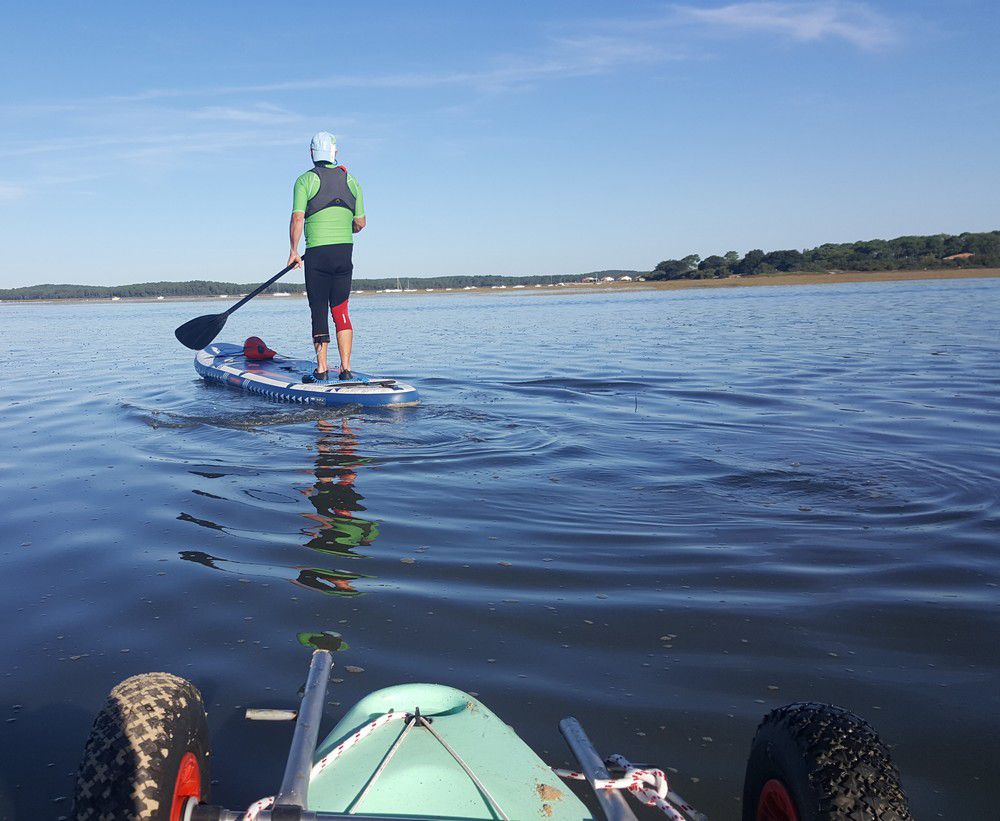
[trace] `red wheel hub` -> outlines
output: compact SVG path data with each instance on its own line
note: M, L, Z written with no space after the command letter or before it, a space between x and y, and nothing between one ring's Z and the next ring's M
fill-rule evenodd
M779 779L771 779L764 784L758 802L755 817L757 821L798 821L798 815L793 801L785 785Z
M200 801L201 795L201 779L200 766L197 758L193 752L186 752L182 758L174 788L170 812L170 821L179 821L187 799L192 798Z

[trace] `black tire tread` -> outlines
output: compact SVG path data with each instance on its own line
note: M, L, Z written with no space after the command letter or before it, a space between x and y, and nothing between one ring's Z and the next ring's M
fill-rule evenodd
M819 800L819 818L858 821L912 821L906 797L900 785L898 770L892 760L890 750L867 721L845 709L825 704L807 702L787 705L774 710L765 717L758 729L771 725L788 733L809 765L810 784Z
M190 682L169 673L156 672L133 676L113 688L95 721L85 749L77 780L72 817L78 821L140 821L165 817L170 808L160 806L164 788L172 792L173 784L163 785L167 751L163 742L172 740L170 733L183 715L198 716L196 723L205 727L205 710L200 692ZM208 779L203 760L203 790L207 790Z

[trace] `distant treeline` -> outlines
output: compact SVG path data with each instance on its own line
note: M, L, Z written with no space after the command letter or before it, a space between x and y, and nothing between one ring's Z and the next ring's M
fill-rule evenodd
M628 270L611 270L560 276L525 276L475 275L416 277L393 276L374 279L354 278L354 290L436 289L546 284L627 276L659 280L718 278L789 272L881 271L954 268L1000 267L1000 231L954 235L904 236L889 240L874 240L824 245L801 251L795 249L770 251L752 250L741 256L736 250L703 258L696 254L660 262L651 273ZM256 284L196 280L184 282L157 282L112 286L49 284L0 290L0 300L144 298L207 296L237 296L253 289ZM305 285L299 281L278 281L268 292L301 292Z
M655 280L722 278L734 275L747 276L783 272L885 271L893 270L938 269L953 267L1000 267L1000 231L954 235L904 236L889 240L875 240L823 245L802 251L792 249L767 252L758 249L741 256L735 251L703 258L696 254L660 262L647 278Z
M224 296L236 297L252 290L260 283L239 283L196 280L184 282L154 282L112 286L99 286L64 284L47 284L0 290L0 300L81 299L140 298L206 296ZM353 279L354 291L366 290L482 287L545 284L563 282L578 282L584 277L600 279L606 276L643 275L638 271L595 271L581 275L549 276L503 276L497 275L477 276L389 277L374 279ZM266 291L299 293L305 289L303 282L281 280Z

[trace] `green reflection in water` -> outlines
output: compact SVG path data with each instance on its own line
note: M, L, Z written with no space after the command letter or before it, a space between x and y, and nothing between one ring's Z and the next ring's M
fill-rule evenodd
M359 469L373 463L372 459L358 454L358 439L346 416L328 420L318 420L316 424L321 434L317 442L313 470L316 482L301 491L310 501L315 511L302 514L312 524L301 531L308 539L304 546L321 554L353 559L369 558L354 550L371 544L379 535L379 524L355 514L367 510L362 503L364 498L356 488ZM336 631L306 631L297 634L298 642L306 647L343 650L348 646ZM355 579L371 577L358 574L353 576L337 570L338 578L317 576L313 581L334 586L340 595L359 595L362 591L355 590L349 583Z
M310 469L316 481L298 491L312 504L313 511L300 514L311 523L299 531L307 539L304 546L322 555L354 560L369 558L354 551L372 543L379 535L379 523L355 515L365 509L362 496L356 487L359 469L374 462L371 458L358 455L358 437L346 417L316 421L320 435L315 446L316 454ZM364 591L356 589L353 582L374 577L341 569L319 566L285 565L235 560L213 555L201 550L180 551L180 558L212 569L248 578L280 579L326 596L351 597L362 595ZM297 633L298 643L315 648L322 644L336 644L336 649L346 649L347 645L336 631L315 630ZM220 532L230 532L229 527L182 512L178 519ZM201 496L226 501L220 496L201 492Z
M333 631L314 631L312 632L301 632L297 634L297 638L300 644L311 649L321 649L333 652L349 649L349 645L345 642L340 634Z
M302 491L316 510L302 515L316 525L301 530L310 539L304 546L322 553L351 558L364 558L352 550L371 544L379 535L378 523L354 515L364 510L363 497L356 489L357 469L372 463L373 459L357 455L357 438L347 419L343 417L335 420L321 420L316 423L322 434L317 443L317 454L313 470L316 480L314 484Z

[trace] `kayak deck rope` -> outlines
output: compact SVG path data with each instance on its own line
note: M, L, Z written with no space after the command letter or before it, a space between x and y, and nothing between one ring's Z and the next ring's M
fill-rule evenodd
M379 765L360 792L347 808L346 814L354 814L407 736L413 726L420 726L428 730L463 769L490 804L491 809L501 821L510 821L508 817L486 787L461 757L432 726L430 721L416 708L413 713L390 711L367 723L314 764L310 773L310 782L348 751L380 728L394 721L403 720L405 726L384 755ZM634 765L622 756L615 753L607 759L607 764L623 771L622 777L596 781L595 788L607 790L625 790L646 805L658 808L672 821L705 821L706 817L692 807L670 788L664 772L660 769L647 769ZM253 802L244 814L243 821L256 821L260 812L273 807L274 795ZM583 773L552 767L554 774L566 779L587 780Z
M363 789L347 808L347 814L353 814L356 810L377 780L414 725L414 721L404 719L404 727L402 731L392 744L375 771L366 783Z
M395 720L404 719L407 714L390 711L365 725L313 765L310 774L310 782L332 763L339 759L345 752L369 736L379 728ZM261 811L271 808L274 802L274 795L258 800L251 805L243 816L243 821L255 821Z
M347 814L353 814L366 796L410 731L415 726L420 726L428 730L433 737L444 747L470 778L490 804L492 809L501 821L510 821L508 817L488 789L450 745L437 732L426 718L420 714L418 706L413 714L404 714L404 728L389 749L361 792L347 809Z
M595 789L612 790L626 790L645 805L658 808L672 821L706 821L706 816L693 808L677 793L670 789L665 773L659 768L646 769L633 764L619 754L612 754L605 763L620 770L625 774L617 778L597 780L594 785ZM577 780L587 780L583 773L559 768L552 768L554 773L563 778Z

